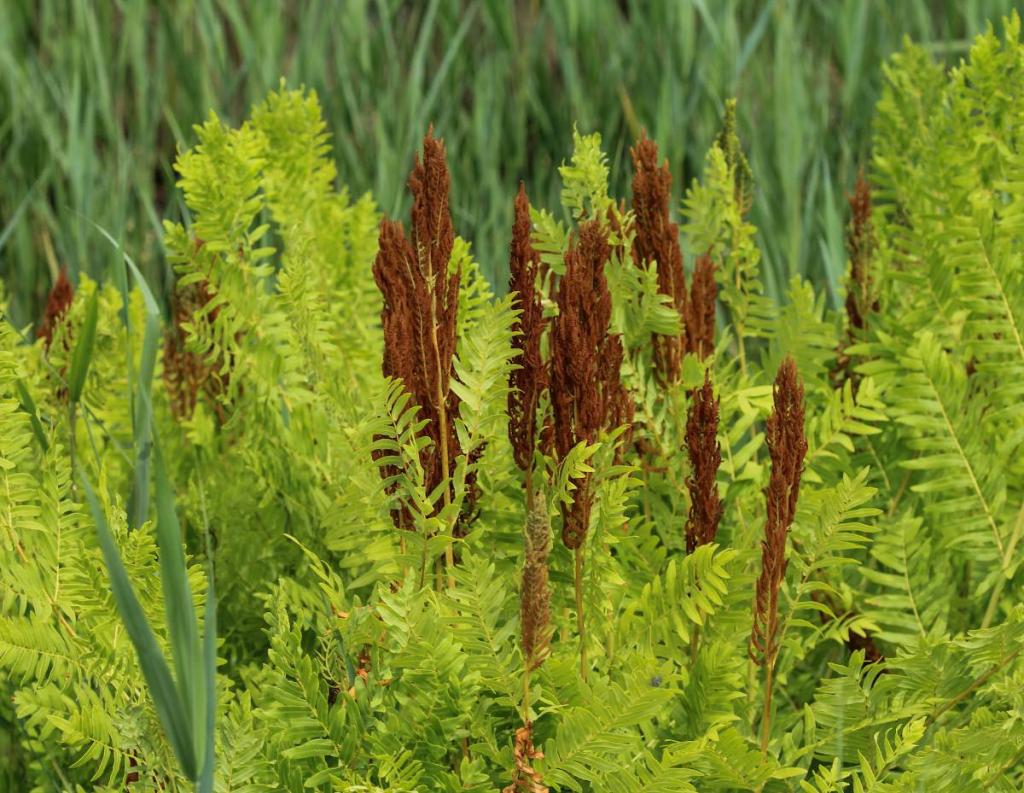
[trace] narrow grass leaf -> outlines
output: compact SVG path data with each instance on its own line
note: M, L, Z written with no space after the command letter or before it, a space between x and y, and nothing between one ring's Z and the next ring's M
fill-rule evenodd
M35 436L44 452L48 450L49 446L44 429L37 414L37 410L34 401L31 396L23 381L20 378L16 380L16 387L18 394L21 407L29 416L32 429Z
M188 580L181 532L174 505L173 493L159 449L155 446L155 496L157 515L156 535L159 551L162 583L171 649L177 675L181 702L186 709L192 742L193 757L200 756L205 745L206 719L206 690L201 684L203 677L203 661L197 621Z
M120 254L142 296L146 312L146 321L137 387L133 389L131 381L129 387L134 402L133 419L133 443L135 450L135 463L133 475L133 486L129 511L129 525L136 529L146 521L149 511L149 500L150 460L152 452L152 420L151 387L162 323L159 305L146 280L132 258L106 229L92 221L93 226ZM127 289L121 268L115 268L114 272L122 291L124 306L128 305ZM129 382L132 378L131 348L129 344L128 365ZM126 322L127 333L131 336L131 325Z
M68 381L69 398L72 403L76 403L80 400L85 380L91 361L95 338L98 315L98 305L99 289L91 295L86 311L86 317L81 328L73 353Z
M212 557L209 558L208 585L204 614L205 619L203 643L206 704L205 723L206 727L204 759L198 789L198 793L212 793L214 789L216 700L216 660L217 614L215 588L215 579L212 567Z
M133 424L133 438L136 455L133 476L133 488L131 498L130 525L136 529L146 521L149 511L149 500L150 463L153 449L151 387L157 349L161 333L160 316L147 313Z
M196 764L190 729L184 704L180 698L170 671L134 592L114 538L103 511L87 478L83 474L82 485L96 524L98 539L110 579L113 597L139 659L139 664L151 694L159 718L174 752L186 776L192 779L196 779Z

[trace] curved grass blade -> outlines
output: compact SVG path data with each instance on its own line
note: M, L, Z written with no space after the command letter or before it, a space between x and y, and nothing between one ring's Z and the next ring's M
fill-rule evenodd
M136 455L129 512L129 525L136 529L145 522L149 512L149 502L150 460L152 452L152 406L150 398L153 375L162 322L159 306L147 282L134 261L109 232L94 221L92 226L121 254L125 264L142 295L146 313L144 336L137 387L132 389L132 373L130 344L128 366L129 386L134 403L133 420L133 437ZM128 307L128 294L123 273L118 267L114 271L121 288L124 306ZM130 337L132 327L126 323Z
M80 399L87 373L90 365L95 338L98 315L98 305L99 289L97 288L91 295L86 311L86 317L81 328L73 353L68 380L68 388L69 398L72 403L77 403Z
M196 779L197 766L191 728L184 703L181 699L167 664L135 594L104 513L87 478L83 474L82 485L96 525L98 538L110 579L113 597L139 659L139 664L151 694L160 721L184 774L190 779Z
M37 410L33 399L22 379L18 378L15 382L20 404L23 410L29 415L31 427L41 447L44 452L48 451L49 446L42 423L38 417Z
M159 314L154 315L147 312L142 354L136 398L133 426L133 437L136 455L133 477L133 488L131 496L129 514L129 525L133 528L137 528L143 524L148 517L150 496L149 490L150 464L153 449L151 388L156 355L161 329L161 322Z
M173 494L159 447L155 447L155 496L157 516L156 535L159 552L161 576L169 638L178 682L179 697L187 711L186 715L190 728L193 757L202 757L206 748L207 692L204 683L204 652L199 636L197 620L188 580L180 526L175 510Z

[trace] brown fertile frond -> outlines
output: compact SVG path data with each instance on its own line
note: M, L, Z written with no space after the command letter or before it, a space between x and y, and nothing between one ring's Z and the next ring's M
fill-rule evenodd
M449 263L454 242L454 232L449 206L450 180L443 141L432 137L432 126L423 140L423 161L417 156L408 183L413 197L411 235L420 270L429 292L434 297L435 313L434 319L438 332L437 353L440 360L441 392L447 394L452 368L451 361L455 351L459 283L462 274L459 269L449 272Z
M426 371L428 364L422 336L418 331L425 321L423 316L424 302L421 287L414 275L417 265L415 253L407 239L401 223L384 218L380 222L378 252L373 268L375 281L384 298L381 319L384 338L382 369L385 376L401 379L408 390L420 405L429 400Z
M633 424L636 406L634 399L620 377L621 367L624 357L624 347L620 335L609 335L604 345L601 357L600 381L602 386L602 393L604 418L603 427L610 430L625 426L625 432L618 438L614 460L615 464L620 464L626 449L632 444Z
M876 244L871 218L871 195L870 186L861 172L858 176L853 194L848 197L851 213L851 218L847 233L846 244L850 265L847 287L846 306L850 329L859 331L865 327L867 314L878 307L871 294L872 281L869 270Z
M693 390L686 428L686 442L692 471L686 483L691 497L691 505L686 526L686 550L689 555L699 546L713 542L716 536L723 509L719 496L716 479L721 460L720 446L717 440L719 416L719 402L714 396L710 375L706 372L703 387Z
M578 442L594 443L602 429L609 428L628 412L627 401L619 377L622 355L621 338L608 333L612 308L611 298L604 272L610 253L607 237L599 222L590 221L581 225L577 239L573 240L565 255L566 270L560 282L556 299L560 314L552 321L550 391L554 422L555 447L558 457L563 460ZM577 488L573 503L563 510L563 541L569 549L580 547L586 534L590 515L589 476L573 482Z
M512 241L511 246L509 291L517 295L516 303L521 312L513 326L515 335L513 342L514 356L512 360L514 367L510 373L508 401L509 424L508 431L516 464L525 471L532 465L537 433L537 409L542 392L547 386L547 372L541 353L541 340L546 323L543 314L541 295L536 286L541 262L540 256L530 243L531 224L529 214L529 203L524 187L521 183L515 202Z
M630 151L634 169L632 188L635 219L634 258L638 265L647 266L656 261L659 293L668 296L684 323L687 315L687 293L677 224L671 222L669 212L671 184L672 180L667 161L659 166L657 145L642 133L637 143ZM685 326L682 337L654 335L653 340L655 372L662 384L678 381L681 358L686 345Z
M550 523L544 493L539 493L527 517L525 528L525 556L520 597L521 642L526 670L532 671L540 667L549 654L552 631L550 620L550 600L548 559L551 548Z
M686 351L695 354L703 361L714 349L716 305L718 289L714 275L716 266L708 255L702 255L697 260L691 285L691 289L685 317L685 329Z
M422 431L432 442L421 454L428 492L432 492L449 474L442 458L453 460L460 452L454 420L458 413L459 399L450 386L455 352L460 268L449 268L454 236L449 207L449 178L443 142L433 137L431 130L423 140L423 160L417 155L408 183L413 196L411 239L410 243L400 222L385 219L381 221L378 253L373 266L374 277L384 299L381 316L384 335L383 374L401 379L427 423Z
M577 239L573 240L565 255L565 272L559 284L556 299L560 311L551 324L551 386L555 423L556 452L563 459L580 440L594 443L603 424L604 414L600 383L600 353L606 340L611 314L611 298L603 268L609 254L609 246L600 225L593 220L582 225Z
M468 526L475 522L481 513L478 504L482 492L479 480L479 463L488 445L484 442L470 450L467 456L467 471L464 482L464 498L453 532L456 537L464 537L468 530ZM455 451L459 452L459 446L455 445ZM453 427L452 435L456 434ZM460 558L457 553L455 558Z
M378 252L373 268L375 281L384 298L381 317L384 339L382 371L385 376L400 379L423 413L423 404L425 375L419 373L425 365L425 353L418 346L419 336L416 331L420 306L416 296L416 285L410 271L416 267L415 255L400 223L384 218L380 223ZM411 516L406 506L402 505L391 510L392 520L398 528L411 529ZM392 482L387 489L390 495L398 486L393 480L400 472L396 466L381 467L381 475ZM385 453L381 451L373 453L375 459L382 457Z
M777 654L778 592L786 570L786 540L796 511L803 463L807 450L807 443L804 431L804 393L795 362L788 356L780 367L773 388L774 410L767 420L766 438L771 460L770 480L765 493L767 510L765 537L762 543L762 570L757 583L751 644L751 657L760 665L773 666Z
M850 268L847 273L845 307L847 315L846 338L839 346L835 363L830 375L835 387L841 387L844 380L851 380L855 393L859 382L851 357L844 348L854 343L864 333L870 313L879 311L879 304L874 292L870 271L877 244L871 219L871 187L860 172L858 175L853 194L848 195L851 217L847 228L846 245Z
M516 730L514 747L515 769L511 784L502 789L502 793L548 793L549 788L543 785L541 773L532 767L531 761L544 758L544 753L534 748L532 737L532 723L528 723Z
M176 285L171 301L171 322L164 335L163 358L163 379L168 395L172 415L178 420L186 420L192 417L200 394L205 394L222 425L227 418L220 397L226 392L230 379L230 367L223 365L223 358L210 362L201 354L188 350L186 346L186 325L194 322L212 298L208 282L204 280L182 286ZM206 321L214 322L221 308L216 307L206 316Z
M45 340L45 348L49 349L56 326L63 320L73 300L74 290L67 276L66 269L62 268L49 294L43 320L37 332L37 337Z

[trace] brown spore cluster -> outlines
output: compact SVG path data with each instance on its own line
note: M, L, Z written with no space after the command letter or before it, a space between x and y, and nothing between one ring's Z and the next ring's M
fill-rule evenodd
M558 316L553 320L551 330L551 366L550 385L554 424L555 449L560 459L565 459L579 442L595 443L601 430L618 425L630 417L631 400L618 377L624 353L621 338L608 332L613 304L603 269L610 255L609 239L598 221L584 222L565 255L566 268L557 291ZM588 475L573 482L577 489L572 503L563 508L563 541L570 550L580 547L588 529L591 506Z
M670 206L672 177L667 161L659 163L657 145L643 134L630 151L634 169L632 187L635 237L631 254L637 266L649 267L656 263L658 288L680 316L681 328L678 336L655 334L652 339L654 371L659 382L665 385L677 382L680 376L682 357L689 352L703 360L713 351L717 294L714 263L708 255L697 257L691 286L688 292L679 239L678 225L670 220Z
M799 378L796 363L788 356L780 367L773 388L774 409L767 421L766 439L771 461L770 479L765 493L767 512L764 538L762 542L762 568L756 587L751 645L751 656L759 665L772 667L778 652L777 636L778 622L778 592L787 567L785 555L788 533L795 516L804 458L808 449L804 431L804 390Z
M517 466L529 475L537 440L537 413L540 400L548 380L547 367L542 355L541 343L546 324L543 314L542 297L536 283L541 272L541 258L530 242L531 223L529 213L529 201L522 183L515 200L513 229L510 257L510 272L509 291L516 295L516 306L520 312L513 326L513 368L509 376L508 412L509 416L508 434Z
M71 306L74 296L74 290L67 276L66 270L62 268L59 272L56 280L49 294L42 323L37 332L37 337L44 339L46 350L50 347L56 327L62 322Z
M876 243L871 217L871 189L863 174L858 174L853 194L848 197L851 215L846 238L846 246L850 264L845 305L851 333L865 329L868 312L879 310L879 306L872 296L872 280L870 274L870 264L875 251Z
M171 303L171 323L164 335L163 358L163 379L168 394L172 415L178 420L188 420L193 416L199 396L206 395L221 424L227 419L220 397L226 392L230 377L229 367L224 367L222 359L210 362L201 354L187 349L187 326L194 321L213 297L208 284L205 280L183 285L179 284L175 289ZM219 313L219 307L215 307L208 315L208 321L214 321Z
M461 276L459 267L449 267L455 237L449 207L450 180L443 141L433 137L432 130L424 137L422 159L417 154L408 184L413 197L410 241L401 222L383 218L379 232L379 248L373 267L374 279L383 296L381 319L384 334L383 375L401 380L427 422L422 432L432 441L421 454L428 493L433 491L449 476L451 461L461 453L455 425L460 400L451 387L457 332L458 295ZM397 522L408 528L404 509L393 514Z
M635 234L633 248L634 261L640 266L649 266L656 261L659 292L668 297L672 305L684 320L687 315L687 292L677 224L670 221L669 207L672 178L667 162L659 164L657 145L643 134L630 151L634 169L632 186L635 221ZM655 371L661 382L668 383L678 381L682 356L686 348L686 332L685 325L680 336L655 335L652 340Z
M719 401L715 398L710 376L706 372L703 386L693 391L686 426L686 440L691 472L687 480L691 503L685 534L687 554L693 553L700 545L714 542L723 510L717 487L716 479L721 460L720 446L717 440L719 417Z
M695 354L699 359L704 360L714 351L714 343L718 286L715 277L716 266L710 256L705 254L697 257L684 319L686 352Z

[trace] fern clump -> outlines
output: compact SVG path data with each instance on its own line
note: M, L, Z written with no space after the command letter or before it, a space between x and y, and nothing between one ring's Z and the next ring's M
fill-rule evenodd
M60 281L35 332L0 321L0 666L4 671L0 727L10 749L7 776L28 790L451 791L1016 791L1024 784L1024 606L1020 602L1024 532L1021 385L1024 380L1024 143L1016 109L1024 99L1024 52L1017 15L975 41L969 58L946 74L912 44L890 62L875 124L873 160L851 196L848 292L842 314L797 278L780 308L764 297L757 232L747 218L756 188L730 104L700 177L673 206L670 173L645 135L635 145L632 201L611 197L600 136L575 133L558 208L531 207L525 185L509 203L511 283L496 297L449 210L450 184L443 141L429 131L410 177L411 231L339 186L317 96L281 86L236 129L211 115L176 165L191 224L166 224L165 244L177 277L167 318L125 252L107 283Z

